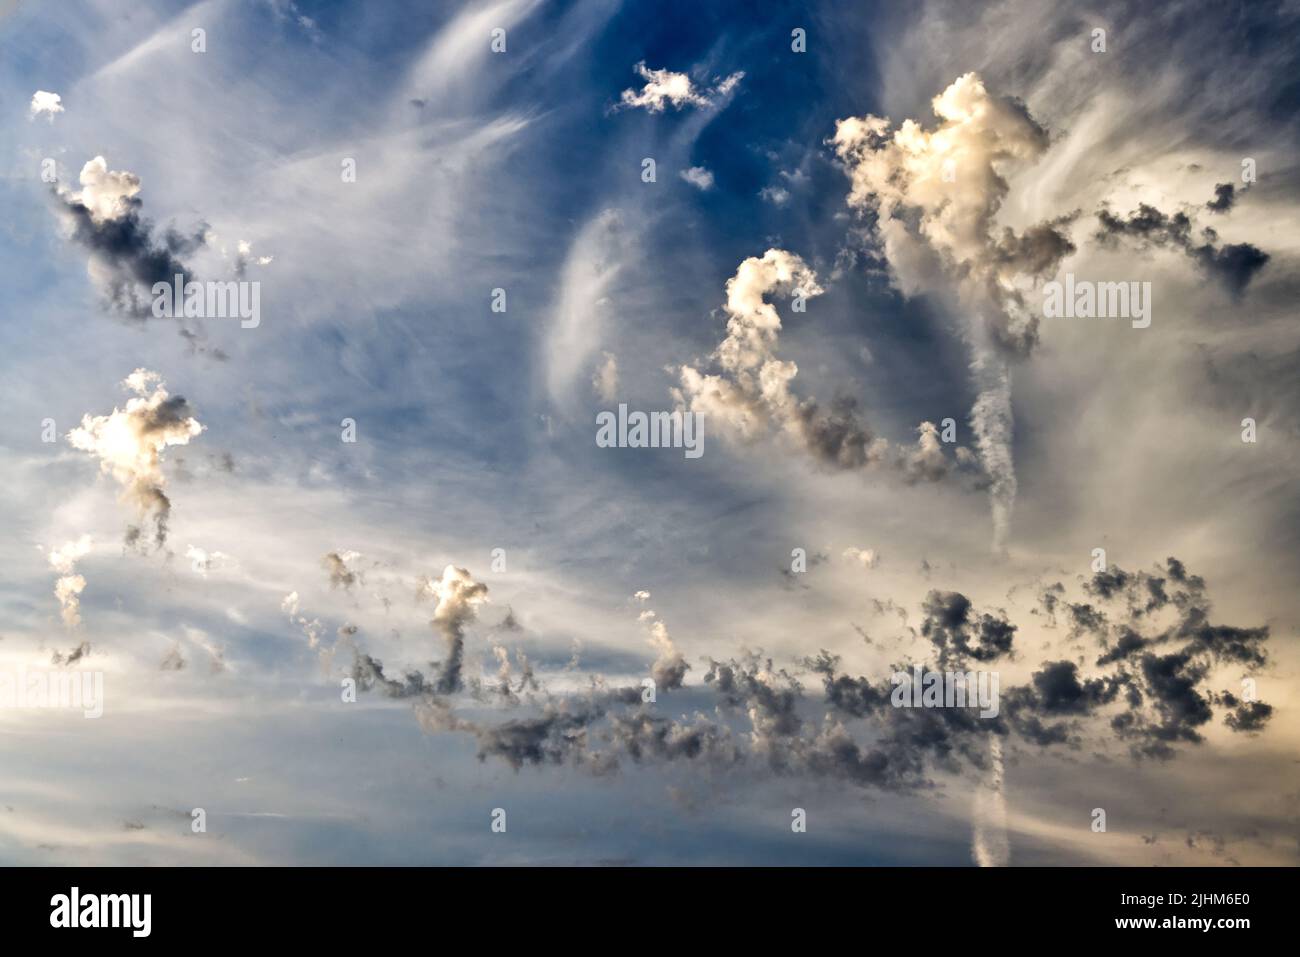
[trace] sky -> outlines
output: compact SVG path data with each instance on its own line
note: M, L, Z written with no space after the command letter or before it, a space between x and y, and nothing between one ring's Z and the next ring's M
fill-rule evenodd
M1299 180L1294 2L958 2L710 4L519 0L462 4L244 0L41 3L0 0L0 475L7 505L0 513L0 862L8 864L871 865L1277 865L1300 861L1300 486ZM996 682L995 708L898 705L896 674L979 674ZM600 423L620 411L694 424L697 442L605 442ZM237 289L247 309L172 314L153 286L177 276L200 291ZM95 716L14 692L74 680L99 689Z

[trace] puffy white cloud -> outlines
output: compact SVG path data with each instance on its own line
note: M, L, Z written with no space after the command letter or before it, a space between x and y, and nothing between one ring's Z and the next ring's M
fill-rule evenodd
M29 106L30 118L34 119L38 116L43 115L47 116L51 122L56 114L64 112L60 94L39 90L34 93Z
M682 170L679 174L682 179L691 185L702 191L707 191L713 188L715 184L714 174L704 167L696 166Z
M672 391L679 404L722 424L745 442L754 440L774 426L789 434L821 458L847 466L861 464L881 451L876 440L856 424L850 410L841 415L821 411L814 400L797 400L790 386L798 371L795 363L778 359L776 353L781 322L775 306L765 300L770 294L789 293L808 298L823 294L814 272L798 255L773 247L761 257L746 258L726 285L727 335L712 354L722 373L708 374L686 364L679 369L680 387Z
M634 71L646 81L641 90L627 89L621 93L620 106L627 108L643 108L652 113L663 112L668 105L678 110L686 106L708 107L724 100L729 96L744 76L743 71L736 72L721 80L711 89L702 90L696 87L688 75L664 69L648 69L644 60L634 65Z
M440 579L423 579L421 586L421 595L436 600L433 621L452 629L459 629L475 617L478 606L487 602L487 585L475 581L466 569L449 564L444 569Z
M97 156L84 164L79 176L81 190L70 194L70 198L86 208L95 222L100 223L121 219L131 211L133 198L141 191L141 180L137 175L128 171L109 171L106 159L102 156Z
M80 426L70 431L66 437L71 445L98 458L103 472L111 474L123 487L123 499L135 503L143 517L152 517L155 522L155 542L160 547L165 543L171 504L163 489L166 483L161 467L163 451L169 446L184 445L203 431L203 427L193 416L185 397L169 396L158 373L138 368L122 384L137 394L122 408L101 416L84 415ZM135 542L140 530L133 527L128 533L128 541Z

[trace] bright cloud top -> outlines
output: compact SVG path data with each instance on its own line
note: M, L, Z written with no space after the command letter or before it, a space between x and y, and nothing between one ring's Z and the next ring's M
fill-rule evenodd
M90 453L99 459L102 471L112 475L123 487L123 500L135 503L143 519L152 517L155 524L155 542L160 547L165 544L171 503L164 491L166 480L161 468L162 454L168 446L185 445L203 431L203 426L190 414L192 410L184 396L169 396L158 373L138 368L124 380L123 386L135 393L122 410L99 416L85 415L80 426L68 433L67 438L73 447ZM135 543L140 529L133 528L128 534L128 542Z

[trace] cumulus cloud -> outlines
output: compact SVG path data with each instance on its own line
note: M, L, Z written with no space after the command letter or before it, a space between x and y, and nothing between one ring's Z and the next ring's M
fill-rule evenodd
M990 94L977 74L968 72L931 101L940 124L928 131L911 118L892 130L889 119L870 115L839 120L832 142L850 178L849 207L875 216L875 232L902 290L909 295L927 288L928 263L935 262L958 291L972 354L972 371L979 394L971 416L981 463L991 479L995 550L1005 547L1017 487L1011 451L1013 425L1008 358L1028 355L1038 340L1038 317L1027 303L1026 293L1056 272L1061 260L1075 250L1064 228L1072 217L1034 225L1020 233L996 226L995 219L1010 189L1005 173L1010 164L1033 163L1048 149L1048 135L1019 101Z
M52 122L55 115L64 112L60 94L39 90L33 94L29 107L29 117L33 119L44 114Z
M713 188L715 182L713 173L704 167L695 166L682 170L679 174L682 179L701 191L707 191Z
M619 106L623 108L643 108L652 113L661 113L669 106L676 110L689 106L700 108L713 106L726 100L744 76L743 71L734 73L719 81L711 88L703 89L696 86L687 74L674 72L666 69L648 69L644 60L633 66L633 70L646 81L640 91L629 88L622 92Z
M441 694L449 694L461 689L465 634L465 627L476 617L478 607L488 601L488 586L475 580L466 569L449 564L438 579L424 578L421 583L419 597L436 601L431 625L442 633L447 645L448 656L439 667L440 673L433 687Z
M75 571L76 562L89 553L92 547L91 537L83 534L79 539L66 543L62 547L50 551L48 558L50 564L60 576L56 582L54 592L60 604L62 621L69 628L74 628L81 624L79 597L86 585L86 579Z
M650 634L650 643L659 653L658 657L651 666L651 676L659 690L672 690L680 687L690 666L674 644L664 623L653 610L648 609L640 613L639 620L648 627Z
M860 469L885 463L906 470L914 478L933 478L945 471L937 467L943 453L932 443L915 451L892 450L887 439L877 436L861 416L856 399L841 396L824 406L814 398L798 398L791 387L798 372L796 363L777 358L781 319L769 297L788 293L801 302L824 293L813 270L797 255L774 247L761 256L745 259L726 285L727 334L711 357L721 371L709 374L690 364L679 367L679 385L671 391L678 405L702 414L744 442L752 442L775 429L809 454L821 466L838 469Z
M84 415L81 424L66 436L71 445L98 458L103 472L110 474L123 486L123 499L135 505L144 521L153 520L155 546L165 545L171 503L164 491L166 481L161 468L163 452L168 446L185 445L204 430L184 396L169 396L159 374L142 368L135 371L121 384L135 394L122 409L100 416ZM136 543L140 534L139 527L132 527L127 534L128 543Z
M71 240L89 252L88 272L110 308L127 317L143 320L152 315L152 286L159 282L171 283L178 274L186 284L195 278L183 258L205 245L207 228L203 223L189 236L168 228L156 237L153 225L141 217L141 179L131 172L110 170L104 156L96 156L84 165L79 175L80 191L58 189L59 212L67 226Z
M1048 149L1047 133L1017 100L991 95L978 75L968 72L931 101L940 124L929 132L910 118L893 131L889 119L870 115L839 120L832 142L851 179L850 207L875 213L886 256L897 272L920 259L914 247L923 246L937 254L951 277L957 279L972 311L971 319L984 326L993 342L1014 354L1026 354L1037 340L1037 319L1022 297L1027 285L1054 274L1061 259L1074 248L1058 223L1041 223L1021 233L995 227L996 216L1010 188L1003 172L1010 164L1034 162Z

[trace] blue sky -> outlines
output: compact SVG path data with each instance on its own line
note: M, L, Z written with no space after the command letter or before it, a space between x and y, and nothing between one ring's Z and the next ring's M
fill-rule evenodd
M895 4L358 3L276 0L0 5L0 361L9 409L0 419L0 473L5 483L2 667L104 673L105 716L0 708L0 860L13 863L1123 863L1295 863L1296 757L1297 387L1294 7L1281 3L1102 4L1084 14L1033 1ZM856 707L831 687L887 688L896 666L947 662L1000 671L1005 715L975 730ZM108 297L139 253L166 247L195 279L258 282L260 324L130 316ZM1070 273L1085 282L1151 282L1152 325L1043 316L1043 286ZM705 453L597 446L595 415L617 407L703 414ZM449 692L390 695L360 661L379 659L386 677L436 676L462 640L464 682ZM574 724L513 765L499 734L558 714ZM691 666L649 706L616 698L677 661ZM124 457L103 430L150 423ZM1015 625L1011 648L988 647L984 622ZM1143 639L1123 660L1100 663L1128 630ZM179 423L154 418L168 397L184 396ZM1248 677L1270 710L1240 701ZM494 807L508 811L507 834L488 829ZM790 831L792 808L808 810L807 833ZM1151 588L1180 597L1143 609ZM129 225L142 246L108 240ZM954 626L952 594L971 608Z

